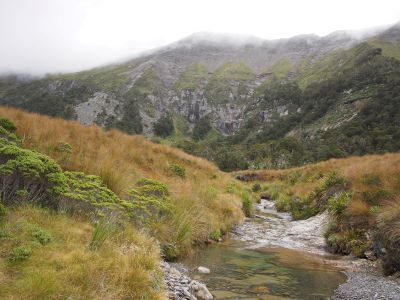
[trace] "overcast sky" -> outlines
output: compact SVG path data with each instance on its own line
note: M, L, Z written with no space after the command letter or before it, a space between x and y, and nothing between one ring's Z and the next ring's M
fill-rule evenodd
M132 56L137 52L169 43L199 31L247 34L268 39L287 37L299 34L312 33L324 35L339 29L359 29L394 23L400 20L400 0L394 0L324 0L197 0L58 0L0 0L0 72L29 72L39 74L50 72L67 72L80 70Z

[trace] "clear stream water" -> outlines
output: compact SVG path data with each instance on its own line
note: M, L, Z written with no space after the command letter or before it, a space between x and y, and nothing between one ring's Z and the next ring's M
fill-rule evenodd
M232 238L221 243L211 244L188 259L182 262L192 271L191 276L204 282L217 299L329 299L338 285L346 281L346 276L329 262L336 257L322 254L321 249L322 245L318 245L318 234L314 234L319 231L318 219L309 221L308 223L293 221L286 215L276 212L270 202L265 200L258 207L258 213L266 219L249 219L245 224L238 228ZM199 274L194 270L199 266L204 266L211 270L211 274ZM271 240L268 239L268 232L271 232ZM314 247L316 251L312 251Z

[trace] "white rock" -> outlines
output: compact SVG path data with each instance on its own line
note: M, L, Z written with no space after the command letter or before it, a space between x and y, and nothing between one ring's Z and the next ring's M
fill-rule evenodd
M199 273L207 274L210 273L210 269L209 269L205 267L199 266L197 270L198 270Z
M214 298L205 285L200 283L196 281L192 281L189 286L189 292L193 295L199 300L213 300Z

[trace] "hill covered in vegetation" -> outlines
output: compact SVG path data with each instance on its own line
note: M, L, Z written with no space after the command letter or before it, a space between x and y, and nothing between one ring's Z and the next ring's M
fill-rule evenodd
M116 130L107 131L95 126L85 126L76 122L63 120L3 107L0 111L0 178L1 188L0 225L0 282L1 286L0 297L39 298L66 298L161 299L165 297L163 275L160 266L161 258L172 259L188 254L196 247L211 239L218 239L243 218L242 201L248 205L250 192L245 190L227 174L203 159L197 158L165 145L154 144L139 136L130 136Z
M400 271L400 153L380 155L369 155L362 157L353 157L342 159L333 159L319 163L291 169L278 170L243 171L236 173L237 177L248 182L260 197L274 200L278 210L290 212L295 219L304 219L326 210L329 212L330 222L326 230L325 236L328 247L331 252L371 259L380 259L385 273L390 274Z
M129 133L142 134L159 142L171 144L189 153L212 160L222 169L227 171L250 168L286 168L335 157L399 151L399 81L400 25L396 24L386 30L356 38L348 32L335 32L324 37L307 35L273 41L266 41L253 38L245 39L239 43L231 36L204 34L197 34L128 62L70 74L51 75L37 80L9 76L0 79L0 103L18 107L43 114L77 120L85 124L96 124L106 128L117 128Z

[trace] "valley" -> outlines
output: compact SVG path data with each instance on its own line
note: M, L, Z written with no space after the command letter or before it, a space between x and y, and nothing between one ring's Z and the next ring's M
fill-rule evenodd
M0 299L169 299L174 300L249 299L400 299L400 22L361 32L338 31L322 36L311 34L271 40L247 36L201 32L126 60L78 72L43 75L3 74L0 80Z

